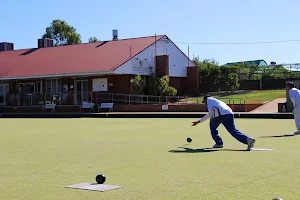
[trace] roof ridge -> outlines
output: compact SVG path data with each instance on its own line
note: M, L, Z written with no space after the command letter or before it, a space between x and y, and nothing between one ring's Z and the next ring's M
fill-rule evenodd
M228 62L231 63L238 63L245 62L258 61L266 61L263 59L258 59L254 60L250 60L242 61Z
M86 45L91 44L89 45L96 44L97 44L97 46L102 43L107 42L115 42L127 40L142 39L153 37L155 37L155 35L151 36L136 37L132 38L127 38L115 40L106 40L90 43L89 42L77 44L66 45L58 46L48 47L46 48L50 48L67 47L77 45ZM15 51L30 50L35 48L39 48L37 47L32 47L30 48L31 47L27 48L11 50L9 51ZM162 37L167 35L163 34L161 35L156 35L156 37ZM7 51L4 51L0 52L0 53L5 52L9 52Z

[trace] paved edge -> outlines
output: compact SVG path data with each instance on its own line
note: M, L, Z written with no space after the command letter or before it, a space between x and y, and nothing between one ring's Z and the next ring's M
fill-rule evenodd
M274 113L278 111L278 103L282 103L286 102L286 98L278 98L276 99L275 99L266 103L251 111L249 112L259 113L274 112Z
M186 112L182 113L174 112L175 113L167 112L169 113L160 112L154 113L156 112L149 113L145 112L143 113L0 113L0 118L199 118L203 117L206 113L196 113L194 112L190 113ZM290 113L258 113L242 112L240 113L235 113L235 118L251 118L272 119L293 119L293 115Z

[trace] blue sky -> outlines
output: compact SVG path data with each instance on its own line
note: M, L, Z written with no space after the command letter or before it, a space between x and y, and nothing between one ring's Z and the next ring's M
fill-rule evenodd
M102 40L110 40L112 36L112 29L118 29L120 38L127 38L145 36L157 34L167 34L186 54L189 46L178 42L192 43L221 42L229 43L236 42L245 42L291 40L300 40L299 12L300 0L226 0L153 0L149 1L135 0L88 0L84 1L74 0L55 0L49 1L29 0L25 1L17 0L2 0L0 4L0 41L13 42L16 49L28 48L37 46L37 39L41 37L47 27L53 19L61 19L74 26L81 35L83 42L87 42L90 36L95 36ZM222 64L228 62L257 59L264 59L268 62L275 61L279 63L291 63L300 62L300 42L245 45L216 45L190 44L190 56L198 56L202 59L207 58L214 58Z

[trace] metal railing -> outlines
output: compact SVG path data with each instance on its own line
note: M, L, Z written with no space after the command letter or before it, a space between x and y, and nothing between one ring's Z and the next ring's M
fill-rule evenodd
M93 96L96 97L95 101L96 105L104 101L109 102L118 103L135 104L165 104L169 103L178 104L185 104L192 103L187 100L191 97L185 96L163 96L143 95L122 94L108 93L94 93Z
M51 103L54 103L58 105L81 105L85 102L91 102L97 104L108 102L119 104L143 104L161 104L159 105L168 104L176 104L180 105L193 104L202 104L203 97L176 96L164 96L142 95L122 94L108 93L85 91L80 92L62 92L57 94L49 93L31 93L9 94L6 95L6 105L11 106L34 106L43 105ZM237 98L225 98L217 98L228 104L237 104L244 105L246 100Z
M218 98L218 99L223 101L229 104L242 104L240 105L245 104L245 99L237 98L226 98L220 97L222 98Z
M54 103L58 105L80 105L84 102L91 102L92 100L92 92L86 91L88 92L73 93L75 92L48 93L32 93L6 94L6 105L11 106L33 106L49 104Z

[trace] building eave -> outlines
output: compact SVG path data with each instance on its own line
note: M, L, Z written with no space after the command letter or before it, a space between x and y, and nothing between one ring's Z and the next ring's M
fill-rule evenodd
M12 80L29 79L34 79L45 78L45 79L49 78L66 77L83 76L97 76L101 75L118 74L112 71L102 71L100 72L91 72L73 73L55 74L42 75L24 76L5 77L0 77L0 81Z

